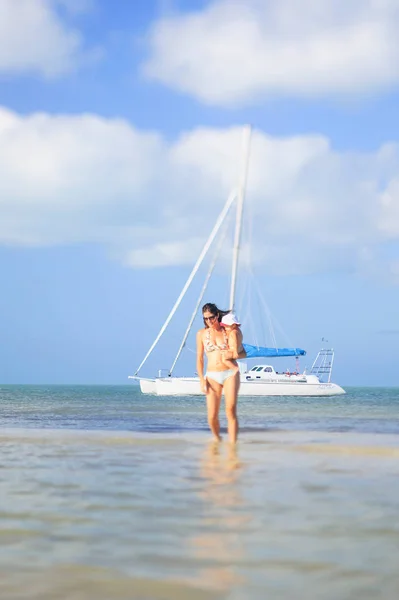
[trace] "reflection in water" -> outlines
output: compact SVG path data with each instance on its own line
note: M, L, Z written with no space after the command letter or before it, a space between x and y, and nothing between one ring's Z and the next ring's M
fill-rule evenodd
M204 565L199 574L199 580L209 588L220 591L229 592L233 586L244 584L244 578L238 572L239 565L245 554L245 547L242 536L250 518L244 511L244 503L240 491L242 467L239 461L236 446L225 446L212 441L207 447L200 465L200 473L203 484L200 495L206 505L200 526L202 533L194 537L190 542L196 558Z

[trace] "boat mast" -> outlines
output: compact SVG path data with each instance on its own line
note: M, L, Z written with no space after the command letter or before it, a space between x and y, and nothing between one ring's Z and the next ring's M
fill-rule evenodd
M251 134L252 128L248 124L243 131L243 159L242 170L240 178L237 197L236 220L234 239L232 270L229 308L234 311L235 303L235 298L237 275L239 256L241 236L243 209L248 170Z

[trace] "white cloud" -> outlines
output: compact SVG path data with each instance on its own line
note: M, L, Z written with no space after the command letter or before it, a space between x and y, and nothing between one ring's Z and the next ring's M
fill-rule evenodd
M149 57L143 72L149 77L195 97L208 104L227 105L241 105L272 96L320 97L342 94L370 93L399 83L399 3L395 0L257 0L214 0L201 10L174 15L157 21L149 32Z
M138 131L125 121L89 115L71 116L52 116L44 113L22 116L1 108L0 113L0 243L17 246L42 246L92 242L103 244L114 258L135 267L193 264L220 211L231 188L237 181L241 131L237 128L224 129L199 128L183 134L173 142L166 142L159 134ZM399 239L399 145L390 143L371 153L337 153L324 136L272 137L255 130L253 137L247 198L247 215L252 216L254 257L261 262L265 272L306 273L336 269L363 273L374 269L379 246Z
M381 209L381 215L379 223L380 228L386 235L388 237L395 239L399 237L399 176L390 181L385 190L381 194L380 199Z
M195 257L201 247L204 243L204 239L195 237L181 241L173 241L161 243L156 243L149 247L145 246L141 248L134 249L127 252L124 261L126 265L135 267L138 266L142 268L161 267L172 266L184 262L188 259Z
M63 22L57 11L58 6L74 14L78 7L75 0L0 0L0 73L30 73L39 74L45 77L52 77L60 75L71 70L81 63L91 59L83 54L83 39L80 33ZM90 6L85 3L81 7L86 9Z

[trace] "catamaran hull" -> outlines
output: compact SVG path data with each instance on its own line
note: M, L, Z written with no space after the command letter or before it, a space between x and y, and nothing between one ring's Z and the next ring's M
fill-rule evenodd
M157 395L157 389L156 380L154 379L140 379L140 385L141 391L142 393L147 394Z
M332 396L346 394L341 387L334 383L308 382L280 382L254 381L250 382L246 381L242 381L240 387L239 396ZM163 396L171 396L204 395L201 391L198 378L157 378L154 380L140 380L140 385L142 393Z

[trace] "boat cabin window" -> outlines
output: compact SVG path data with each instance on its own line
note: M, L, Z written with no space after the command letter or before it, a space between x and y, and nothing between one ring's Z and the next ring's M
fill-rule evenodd
M264 372L268 372L270 373L272 372L272 368L269 366L270 367L265 367L264 370Z
M256 366L252 368L251 371L258 371L256 372L262 371L263 367L261 366Z

